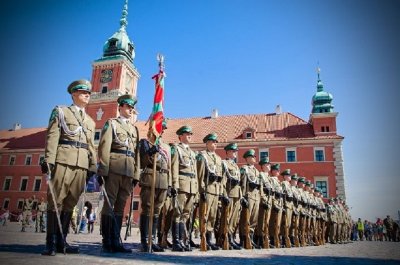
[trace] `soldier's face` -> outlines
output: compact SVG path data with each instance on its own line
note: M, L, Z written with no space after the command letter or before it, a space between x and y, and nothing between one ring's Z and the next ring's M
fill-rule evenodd
M212 140L210 140L206 142L206 146L207 150L211 152L215 152L215 151L217 148L217 142Z
M304 188L304 183L300 182L298 182L298 187L300 188Z
M235 150L228 150L226 153L228 158L231 159L235 159L237 156L237 151Z
M265 172L269 172L270 170L270 164L266 163L268 164L263 164L262 166L262 170Z
M124 105L120 106L119 110L121 115L122 116L126 118L131 118L133 116L134 112L133 106L132 108L131 106L127 104L122 104Z
M192 134L190 133L183 133L183 134L179 136L181 137L179 137L181 142L185 144L189 144L191 141Z
M271 175L274 176L278 176L279 175L279 171L277 170L271 170Z
M256 158L252 156L248 156L246 159L247 164L254 165L256 162Z
M291 180L291 184L292 186L296 186L297 184L297 180Z
M89 103L90 97L90 93L87 91L86 91L79 90L72 93L72 97L75 104L80 107L84 107Z

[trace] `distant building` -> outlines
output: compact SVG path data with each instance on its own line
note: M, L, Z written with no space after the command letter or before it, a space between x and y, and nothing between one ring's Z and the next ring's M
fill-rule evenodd
M219 140L219 146L217 153L225 158L223 147L230 142L237 142L239 147L238 161L239 165L244 164L243 153L250 148L255 149L258 155L257 160L267 155L273 163L280 163L282 169L290 168L292 172L305 177L310 180L323 191L324 197L339 196L346 197L345 191L342 149L343 137L337 134L336 119L338 113L333 111L332 95L325 91L318 72L317 91L312 98L312 109L308 122L291 113L283 112L278 105L275 113L236 115L225 116L219 115L217 109L213 110L210 117L192 117L168 120L168 128L163 137L166 142L177 142L176 130L183 125L191 125L194 131L192 147L196 150L204 149L203 137L210 132L217 132ZM0 206L14 212L21 211L24 198L35 194L38 200L42 197L46 197L47 184L41 173L39 165L44 156L44 150L46 134L46 128L38 128L22 129L20 124L16 124L13 129L0 131ZM92 80L93 90L90 103L85 111L96 121L95 143L98 144L101 134L101 129L107 119L118 116L118 110L116 100L119 96L126 93L137 95L137 82L140 76L133 63L135 55L134 46L126 32L126 7L125 5L119 30L107 40L103 48L103 56L92 63ZM138 121L140 136L144 138L148 130L144 121ZM135 188L134 207L139 209L139 187ZM90 183L90 190L99 189L94 183ZM134 221L138 218L140 212L136 211ZM129 210L128 203L125 211Z

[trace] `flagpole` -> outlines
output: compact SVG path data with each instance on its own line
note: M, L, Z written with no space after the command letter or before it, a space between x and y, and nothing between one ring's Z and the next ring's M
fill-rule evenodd
M148 248L150 254L152 252L153 228L154 208L155 187L156 169L157 157L158 153L153 154L153 167L151 183L150 207L150 214L148 232ZM163 55L159 54L157 54L157 59L159 63L159 74L163 71L164 65L164 59ZM154 144L153 142L154 145L158 144L159 137L155 135ZM159 81L158 77L157 79L156 78L157 82ZM159 83L156 83L156 88L158 84Z

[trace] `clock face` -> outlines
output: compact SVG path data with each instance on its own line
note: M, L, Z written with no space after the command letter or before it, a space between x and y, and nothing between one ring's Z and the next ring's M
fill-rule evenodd
M111 81L112 79L113 70L111 69L105 69L101 71L101 75L100 80L101 83L107 83Z

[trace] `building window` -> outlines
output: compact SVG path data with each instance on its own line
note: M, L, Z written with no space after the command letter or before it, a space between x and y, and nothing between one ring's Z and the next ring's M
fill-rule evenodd
M252 137L252 132L245 132L245 138L247 139L251 139Z
M322 162L320 161L325 161L324 150L324 148L315 148L314 151L315 161Z
M260 160L264 158L269 158L269 153L268 149L260 149L259 154Z
M109 46L109 48L116 48L117 41L115 40L111 40Z
M325 132L325 126L321 126L321 132Z
M326 126L326 132L329 132L330 131L329 126Z
M41 183L42 180L41 177L36 177L34 183L34 190L32 191L40 191Z
M107 93L108 89L108 87L107 86L103 86L102 88L102 92L103 94Z
M130 44L128 44L128 49L129 55L132 55L133 50L133 46Z
M38 164L41 165L44 160L45 157L42 153L39 157L39 159Z
M18 210L22 210L23 209L23 205L24 201L23 199L19 199L17 203L17 208Z
M101 131L99 130L98 132L97 130L95 131L94 140L95 142L100 140Z
M7 198L5 199L4 200L3 205L3 209L8 209L9 208L9 204L10 200Z
M31 165L32 159L32 155L26 155L25 161L25 165Z
M289 162L296 162L296 150L292 148L288 149L286 151L286 161Z
M327 181L323 180L318 180L315 182L315 186L320 189L324 198L327 198L328 194L328 192Z
M4 180L3 190L6 191L10 190L11 185L12 177L6 177L5 182Z
M138 210L139 206L139 201L133 201L132 210Z
M23 177L21 180L20 191L25 191L27 190L28 178L29 177Z
M11 155L9 159L9 165L15 165L15 161L16 159L15 155Z

